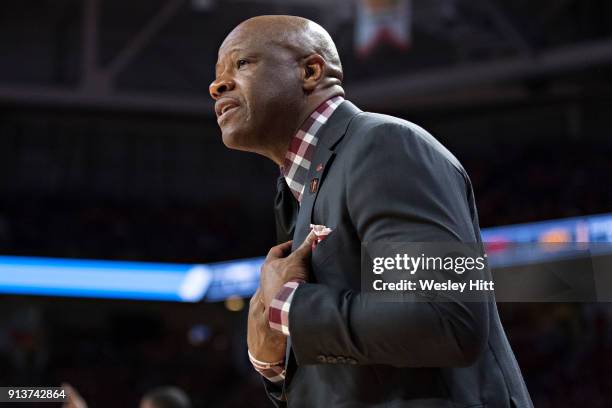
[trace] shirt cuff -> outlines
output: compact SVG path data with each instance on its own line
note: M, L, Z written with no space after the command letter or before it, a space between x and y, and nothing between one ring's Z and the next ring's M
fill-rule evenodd
M289 311L294 294L302 280L293 280L284 284L273 299L269 309L269 324L271 328L280 332L286 336L290 336L289 327Z
M248 351L248 356L251 363L256 371L265 378L271 382L277 384L283 382L285 378L285 361L283 360L273 363L268 363L260 361L256 359L251 355L250 351Z

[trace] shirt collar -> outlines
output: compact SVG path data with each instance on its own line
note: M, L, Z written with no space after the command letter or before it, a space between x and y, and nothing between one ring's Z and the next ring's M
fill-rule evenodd
M341 96L336 96L327 100L317 107L303 123L292 138L283 164L280 169L282 174L296 199L300 202L305 186L306 180L315 148L319 140L317 134L320 128L324 125L335 110L345 99Z

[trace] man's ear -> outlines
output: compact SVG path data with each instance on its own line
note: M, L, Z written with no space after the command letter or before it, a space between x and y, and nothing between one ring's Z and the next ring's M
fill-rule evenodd
M307 92L311 92L315 90L317 86L324 77L325 65L326 65L325 61L322 56L317 54L313 54L305 58L302 62L302 67L303 89Z

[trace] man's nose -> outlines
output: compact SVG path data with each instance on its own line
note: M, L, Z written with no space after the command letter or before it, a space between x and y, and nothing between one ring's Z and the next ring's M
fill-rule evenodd
M212 98L215 100L219 99L223 93L229 91L233 89L235 85L233 80L224 78L223 77L217 79L210 84L209 88L209 92Z

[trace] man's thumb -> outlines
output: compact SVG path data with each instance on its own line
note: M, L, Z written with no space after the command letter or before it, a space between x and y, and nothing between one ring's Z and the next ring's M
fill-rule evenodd
M317 237L314 231L310 231L310 232L304 240L303 242L294 252L301 256L305 256L312 251L313 245L316 241Z

